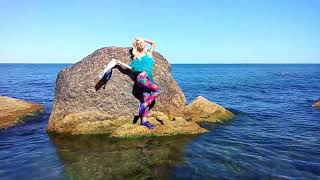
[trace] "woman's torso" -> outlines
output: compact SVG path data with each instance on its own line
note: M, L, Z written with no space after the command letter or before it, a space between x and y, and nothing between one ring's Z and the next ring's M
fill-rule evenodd
M137 75L139 73L145 71L147 74L149 78L152 82L154 82L153 79L152 71L154 66L154 60L152 56L150 54L146 53L146 54L142 56L139 58L135 58L131 61L130 65L132 68L133 73Z

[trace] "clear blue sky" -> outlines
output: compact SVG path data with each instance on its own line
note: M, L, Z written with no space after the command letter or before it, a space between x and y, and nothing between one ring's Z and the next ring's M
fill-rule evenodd
M71 63L77 62L98 48L109 46L131 46L132 38L139 36L155 40L157 44L156 51L161 53L172 63L320 63L320 0L222 0L192 1L164 0L155 2L151 0L142 1L138 0L132 1L113 0L89 1L67 1L57 0L49 1L41 0L37 1L29 0L0 0L0 62Z

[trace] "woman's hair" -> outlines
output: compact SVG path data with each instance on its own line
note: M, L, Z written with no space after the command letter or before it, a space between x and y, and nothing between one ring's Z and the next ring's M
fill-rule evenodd
M136 43L136 41L140 41L138 40L143 41L144 41L144 39L140 37L138 37L134 39L132 45L132 54L133 58L138 58L138 53Z

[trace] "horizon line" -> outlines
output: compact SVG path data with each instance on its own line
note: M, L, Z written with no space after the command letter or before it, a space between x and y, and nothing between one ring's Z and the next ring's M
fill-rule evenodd
M218 64L225 65L231 64L229 65L239 65L244 64L265 65L280 64L308 64L312 65L312 64L316 65L320 64L320 62L318 63L299 63L301 62L297 63L293 62L294 63L170 63L168 64L185 65L206 65L215 64L220 65ZM52 62L47 63L39 62L29 62L25 63L21 62L0 62L0 64L74 64L80 62L80 61L72 63Z

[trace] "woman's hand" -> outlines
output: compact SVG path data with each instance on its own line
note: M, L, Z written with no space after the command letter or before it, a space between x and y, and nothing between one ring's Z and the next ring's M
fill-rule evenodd
M155 44L155 41L151 40L144 39L144 41L150 44L150 45Z
M151 56L155 48L156 44L156 42L151 40L146 40L145 38L145 42L149 43L151 45L150 52Z

